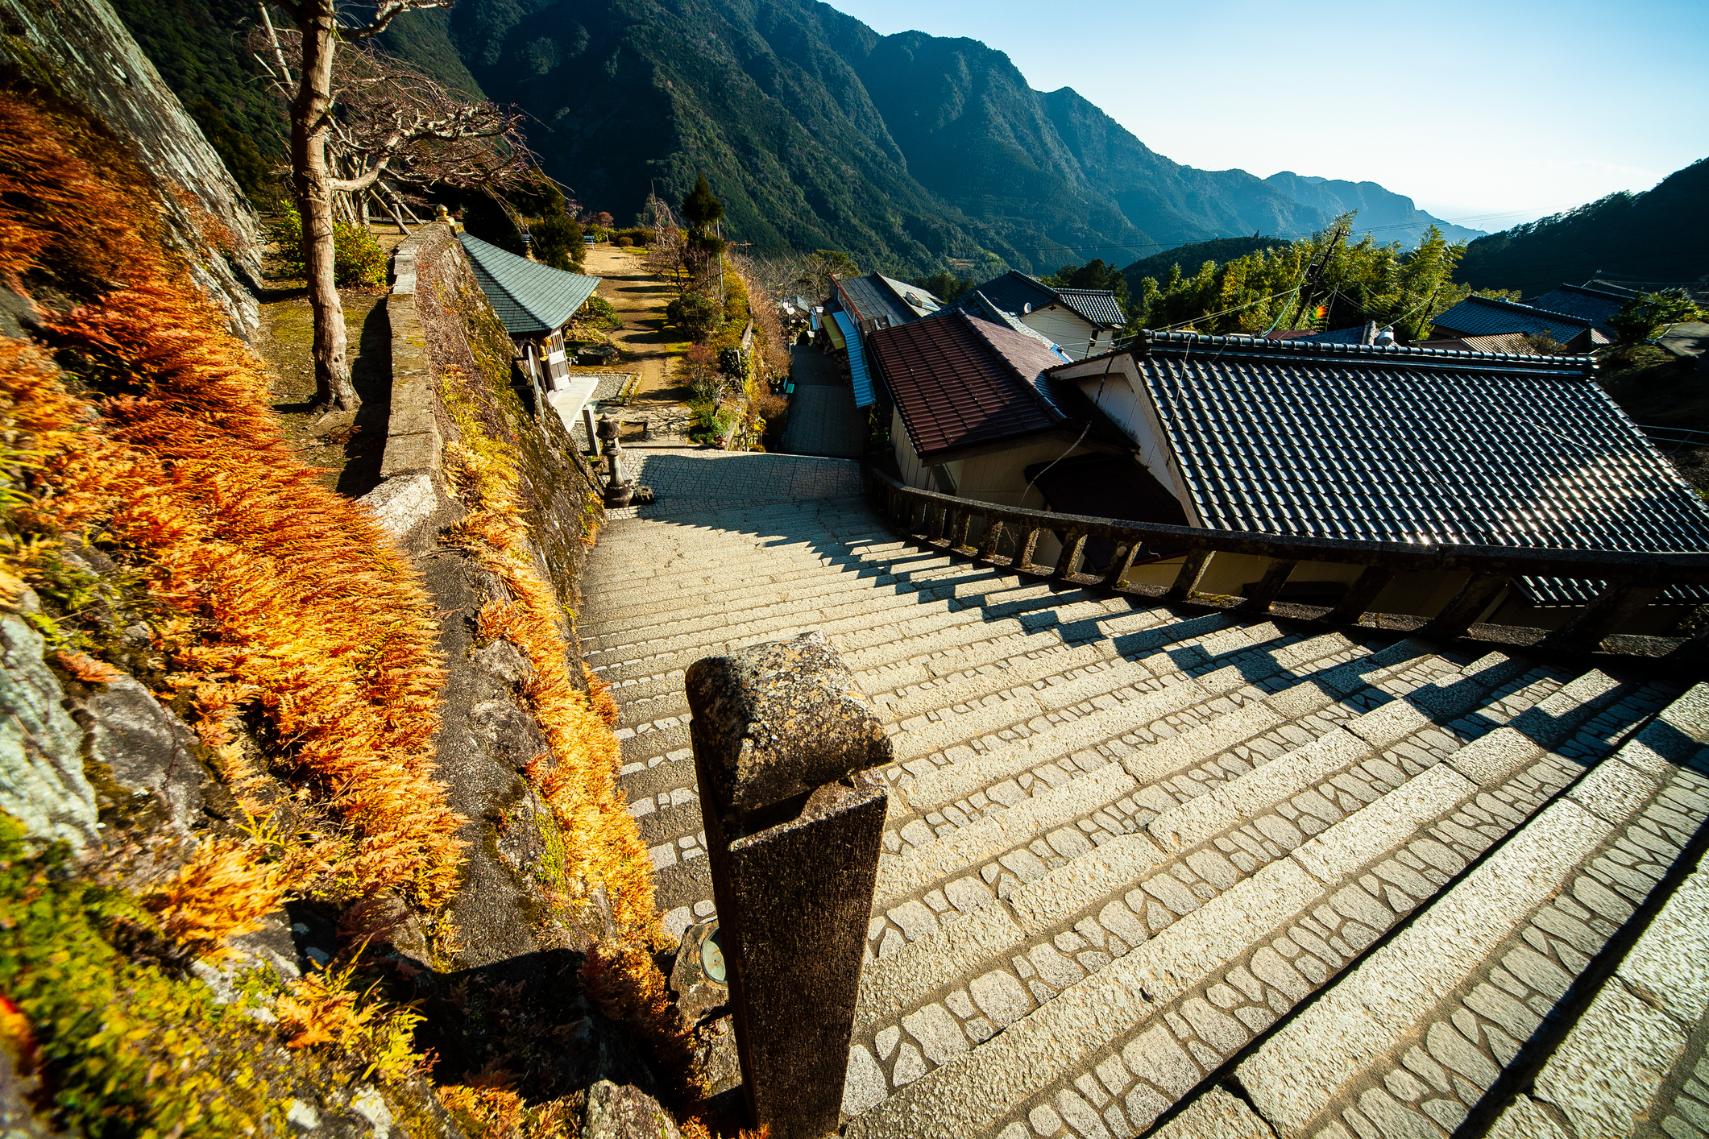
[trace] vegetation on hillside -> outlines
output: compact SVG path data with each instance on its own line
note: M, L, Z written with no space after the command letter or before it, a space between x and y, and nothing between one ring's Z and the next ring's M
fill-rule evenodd
M1223 263L1253 253L1288 245L1287 239L1255 235L1248 237L1221 238L1177 246L1134 261L1122 268L1122 274L1128 285L1130 293L1139 291L1141 281L1148 276L1160 281L1168 279L1172 269L1179 266L1184 273L1208 261Z
M158 827L129 833L116 815L103 861L72 881L62 852L25 844L0 820L0 991L22 1013L60 1122L91 1134L168 1133L223 1135L278 1126L293 1087L412 1081L423 1062L410 1048L410 1019L360 997L346 968L286 984L265 970L252 973L240 1003L222 1005L185 968L195 958L211 959L286 898L308 899L343 915L354 937L388 905L430 920L457 885L462 854L456 817L432 768L442 671L435 618L419 578L360 508L321 487L279 434L257 361L164 250L150 183L119 144L88 123L0 93L0 278L42 308L41 347L0 340L0 417L6 437L0 578L10 605L30 586L44 607L30 617L78 684L109 684L124 671L138 676L194 728L200 758L230 794L235 817L183 836Z
M683 225L679 226L672 211L656 198L650 199L648 213L653 223L648 257L654 269L674 286L677 294L666 307L666 318L690 343L677 365L678 375L691 393L691 438L729 449L758 448L765 431L765 416L782 410L780 401L771 398L765 382L788 371L788 349L775 302L751 260L731 254L719 231L725 208L702 174L682 203Z
M1093 256L1123 264L1156 242L1189 241L1230 233L1306 233L1350 207L1412 215L1412 203L1369 184L1310 183L1308 203L1243 171L1200 171L1159 156L1072 90L1036 93L1004 55L972 40L907 33L884 37L828 6L781 0L739 5L728 0L608 0L523 6L504 0L459 0L442 21L414 28L415 42L400 46L425 70L454 55L490 97L527 108L532 140L550 172L587 201L603 202L620 213L636 209L652 188L677 201L704 171L729 209L730 230L764 253L837 247L897 275L915 277L956 257L988 276L1001 262L1037 272Z
M1464 246L1447 242L1433 229L1413 251L1405 251L1397 244L1381 245L1369 237L1352 239L1346 218L1328 230L1313 237L1244 254L1222 263L1207 260L1190 277L1174 265L1165 280L1145 276L1132 294L1129 315L1133 328L1184 328L1211 333L1262 333L1282 329L1334 329L1370 321L1392 326L1404 341L1427 337L1436 316L1469 294L1470 289L1451 280Z
M1641 287L1666 287L1701 282L1709 277L1709 229L1703 225L1704 202L1709 200L1709 161L1708 157L1669 176L1652 189L1641 193L1615 193L1590 204L1473 241L1468 247L1458 275L1472 285L1519 289L1529 296L1564 283L1579 283L1597 277Z
M260 204L267 204L280 193L279 174L287 159L288 133L285 121L244 47L245 30L254 19L255 5L247 0L113 0L115 10L215 149L241 188Z

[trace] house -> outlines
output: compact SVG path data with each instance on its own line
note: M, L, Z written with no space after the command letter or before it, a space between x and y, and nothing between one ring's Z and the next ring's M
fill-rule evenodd
M979 286L957 301L953 307L964 308L974 305L990 305L1016 318L1052 341L1074 360L1112 348L1115 336L1126 326L1127 318L1113 292L1106 290L1057 288L1026 274L1013 270Z
M1618 337L1609 321L1639 294L1632 290L1602 283L1591 285L1577 286L1563 284L1555 289L1530 299L1529 304L1533 307L1589 321L1596 330L1612 341Z
M881 274L872 273L859 277L837 279L833 282L836 305L850 315L855 324L865 330L905 324L937 312L943 305L942 301L925 289Z
M1044 374L1069 359L1036 334L956 310L928 319L872 331L865 341L868 355L889 403L891 443L900 477L909 485L991 502L1045 508L1052 505L1028 472L1036 466L1108 450L1102 440L1085 439L1086 420L1073 420L1054 396Z
M525 375L548 394L566 389L570 380L564 329L597 289L599 278L561 270L510 252L463 232L457 236L469 257L477 282L513 341L518 364Z
M863 338L875 330L905 325L939 312L943 306L941 300L923 288L873 272L861 277L833 279L833 294L815 331L823 331L826 345L835 352L846 352L846 365L856 408L865 411L874 405L878 397L867 363Z
M1709 507L1593 380L1593 362L1584 357L1542 357L1145 332L1132 349L1051 369L1052 383L1073 386L1129 438L1149 476L1172 493L1191 525L1212 529L1364 541L1643 552L1709 551ZM1561 622L1562 608L1586 604L1595 594L1595 583L1526 578L1500 602L1499 621L1544 626ZM1463 585L1463 574L1404 575L1384 595L1391 608L1430 613ZM1317 562L1298 566L1283 597L1331 605L1344 594L1358 568ZM1262 576L1266 559L1218 553L1202 579L1205 591L1241 596ZM1659 600L1677 605L1692 599L1674 591Z
M1532 305L1490 297L1471 296L1448 309L1434 320L1433 339L1442 339L1509 334L1522 334L1533 337L1548 337L1572 351L1583 352L1612 342L1613 336L1599 330L1591 319L1546 310Z

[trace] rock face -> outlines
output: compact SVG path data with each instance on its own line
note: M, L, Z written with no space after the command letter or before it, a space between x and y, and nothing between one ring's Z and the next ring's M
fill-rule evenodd
M185 256L198 285L227 312L235 330L248 339L259 328L259 309L251 284L259 280L261 239L256 216L228 171L106 0L0 0L0 71L12 72L21 82L80 107L104 122L114 135L135 147L143 166L162 183L161 199L171 240Z
M47 841L62 840L78 851L97 840L97 811L94 789L84 774L82 752L84 733L65 709L63 687L44 659L44 639L18 614L0 616L0 810L19 819L31 837Z

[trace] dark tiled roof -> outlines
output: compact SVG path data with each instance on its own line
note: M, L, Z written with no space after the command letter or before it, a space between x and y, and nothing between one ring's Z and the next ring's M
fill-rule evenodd
M1352 539L1644 552L1709 551L1709 509L1590 376L1592 364L1584 357L1501 356L1410 348L1356 347L1149 332L1133 354L1198 514L1210 528ZM1588 599L1585 583L1527 581L1532 596L1551 603Z
M1531 299L1528 303L1537 308L1585 320L1606 334L1613 334L1608 321L1630 302L1635 295L1628 291L1618 292L1603 288L1563 285L1555 289Z
M1112 292L1098 290L1070 289L1059 290L1023 273L1011 270L973 290L1004 311L1018 316L1054 304L1061 304L1094 325L1100 327L1123 327L1127 322ZM958 301L956 307L965 307L965 301Z
M993 323L957 313L874 331L867 336L867 348L891 394L914 449L922 459L935 459L962 448L997 442L1053 428L1061 416L1042 394L1044 371L1063 362L1061 357L1042 343Z
M1121 328L1127 324L1127 318L1113 292L1106 290L1072 289L1057 289L1057 295L1065 305L1096 326Z
M1545 334L1564 344L1574 340L1592 327L1590 321L1563 314L1548 312L1533 306L1499 299L1473 296L1463 300L1436 318L1436 328L1460 335L1486 335L1508 333Z
M940 308L943 303L925 289L875 273L863 276L840 279L835 284L843 305L861 326L889 327L908 323Z
M476 279L508 332L515 338L548 334L565 325L596 290L599 278L568 272L521 257L465 233L458 236L472 263Z

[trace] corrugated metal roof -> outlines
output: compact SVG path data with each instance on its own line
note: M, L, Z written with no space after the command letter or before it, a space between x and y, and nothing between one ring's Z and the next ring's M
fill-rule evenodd
M1221 529L1353 539L1641 552L1709 551L1709 508L1591 377L1591 362L1583 357L1503 356L1409 348L1356 347L1149 332L1133 354L1197 512L1207 526ZM1595 592L1589 583L1529 580L1524 585L1539 601L1587 601Z
M870 407L876 400L876 392L866 360L860 336L848 313L837 311L831 314L835 322L845 339L848 353L855 406L859 408Z
M1507 333L1545 334L1564 344L1573 340L1592 327L1591 322L1567 315L1548 312L1530 305L1499 299L1473 296L1461 301L1435 319L1436 328L1460 335L1489 335Z
M864 326L888 327L907 323L936 311L942 306L942 302L923 288L874 273L858 277L839 279L834 284L844 307Z
M894 400L914 450L923 459L935 459L962 448L1001 441L1050 429L1061 417L1040 393L1044 371L1062 362L1054 350L1004 327L959 313L872 332L868 341L874 360Z
M470 257L478 284L512 337L536 336L549 333L565 325L595 291L599 278L564 271L521 257L463 232L457 236Z

